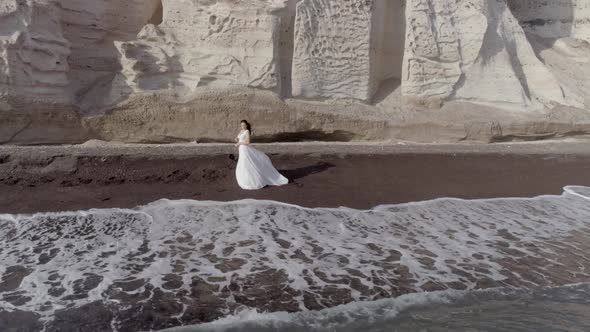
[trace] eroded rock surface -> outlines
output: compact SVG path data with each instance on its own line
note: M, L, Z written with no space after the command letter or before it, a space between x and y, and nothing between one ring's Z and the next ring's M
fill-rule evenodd
M59 18L59 10L54 2L39 0L22 1L18 0L8 0L3 2L0 8L0 87L2 94L9 94L22 95L31 98L49 97L61 101L67 98L68 93L67 88L69 84L67 73L69 69L67 59L70 53L70 43L64 38Z
M510 108L536 108L558 104L583 107L582 98L565 90L558 80L536 56L523 30L505 2L499 1L468 1L446 2L426 0L413 2L407 13L411 25L406 54L407 81L403 84L404 94L424 98L438 98L442 100L460 99L485 103L501 104Z
M584 118L588 112L590 85L590 5L581 0L540 1L488 0L249 0L245 1L209 0L90 1L86 0L6 0L0 8L0 95L0 136L5 143L39 143L74 142L89 138L109 139L112 135L103 128L127 124L105 125L113 112L122 112L138 118L131 131L149 132L148 127L164 134L141 136L141 141L160 141L159 136L188 141L196 137L223 140L206 132L225 130L228 125L218 120L235 116L250 117L252 110L275 113L295 108L305 116L289 115L282 127L307 127L301 121L317 122L317 111L331 113L343 120L356 112L359 118L374 117L387 126L400 126L400 116L407 127L423 127L425 141L445 140L449 137L469 136L468 131L430 135L427 128L432 125L444 127L458 118L457 108L447 106L456 102L473 104L475 115L486 107L497 110L489 113L486 122L498 122L504 111L525 115L529 124L547 121L567 122L573 112ZM248 97L268 93L279 101L276 108L246 103L233 92L242 89ZM212 118L197 114L204 107L192 107L204 99L220 113ZM277 132L271 116L258 122L263 129L257 133L267 136ZM440 109L440 117L426 121L418 114L423 108ZM190 114L188 122L166 114L179 105ZM387 130L389 139L411 139L397 130ZM353 139L374 139L376 135L366 135L353 129ZM334 130L349 131L348 127L316 128L324 134ZM31 132L38 122L55 129ZM574 131L572 126L553 134L565 135ZM467 127L478 117L461 119ZM147 105L146 98L159 100L154 106ZM62 127L67 129L65 135L58 132ZM183 128L197 127L193 133Z

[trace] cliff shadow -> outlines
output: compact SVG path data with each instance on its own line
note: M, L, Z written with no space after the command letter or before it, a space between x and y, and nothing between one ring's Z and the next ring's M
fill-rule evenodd
M572 36L575 17L575 5L572 0L551 1L541 0L507 0L508 6L512 13L517 19L524 30L528 39L538 56L542 50L553 47L555 42L561 38L566 38Z
M69 59L70 69L68 77L79 111L83 116L94 115L104 108L128 98L134 90L127 85L124 75L122 74L121 55L116 45L117 42L126 42L136 40L138 34L147 23L155 24L162 21L163 13L162 0L153 0L143 15L138 15L136 20L131 20L127 15L121 14L118 20L100 20L100 24L89 21L84 24L84 20L70 21L63 19L61 23L64 37L74 45ZM122 11L120 1L108 0L92 14L99 17ZM61 5L62 11L76 10L75 4L70 10L67 0ZM127 11L135 9L125 7ZM125 29L120 28L125 25Z
M164 60L153 55L147 50L138 57L138 62L134 65L133 69L138 73L135 82L140 89L145 90L169 90L186 86L181 79L184 68L178 57L165 55ZM160 71L162 65L167 69L164 73Z
M163 22L163 5L162 0L159 0L156 6L156 8L148 22L149 23L157 26Z
M292 73L293 67L295 29L296 11L297 3L301 0L288 0L284 9L274 14L280 17L280 23L278 27L279 31L278 33L279 37L275 45L278 55L279 71L278 69L279 79L279 96L282 98L287 98L292 97Z
M128 99L135 91L134 87L147 91L163 91L186 87L181 78L184 68L177 56L156 57L151 52L151 45L137 44L129 44L121 46L122 56L136 60L131 68L122 68L119 72L107 74L94 82L90 88L85 91L78 101L78 105L83 116L99 115L105 110ZM166 69L163 73L162 68Z
M302 131L290 132L284 132L268 135L256 136L255 143L287 142L323 141L330 142L347 142L353 140L357 135L353 132L342 130L327 131L317 130L300 130Z
M401 79L396 77L392 77L381 82L378 88L371 101L371 104L375 105L383 102L395 93L401 86Z
M372 104L377 104L382 102L390 96L401 87L401 81L403 70L403 63L407 31L406 14L406 0L376 0L372 18L371 45L371 80L375 83L374 92L370 102Z

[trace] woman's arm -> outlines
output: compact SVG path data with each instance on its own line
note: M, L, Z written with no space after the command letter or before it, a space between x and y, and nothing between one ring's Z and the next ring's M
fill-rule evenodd
M245 141L243 142L239 142L235 145L237 146L242 145L249 145L250 143L250 133L248 132L246 132L245 137Z

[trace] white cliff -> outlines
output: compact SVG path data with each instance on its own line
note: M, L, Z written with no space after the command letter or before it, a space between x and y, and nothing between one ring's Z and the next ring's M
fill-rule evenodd
M405 1L397 0L383 0L361 1L349 0L337 1L303 0L297 4L296 11L292 81L293 89L293 96L307 98L326 98L330 99L349 98L370 102L383 81L394 78L401 79L401 61L404 53L405 23Z
M583 99L586 109L590 103L590 56L590 2L583 0L537 1L529 0L512 0L508 2L512 11L528 35L528 39L535 51L537 56L559 81L562 86L570 92Z
M277 8L263 1L242 1L239 5L228 1L163 0L164 9L162 23L158 26L147 24L140 33L136 41L121 42L116 45L122 57L123 74L129 78L128 82L135 90L151 90L166 89L174 86L192 91L201 86L218 87L222 88L234 85L265 89L277 89L279 78L277 62L279 46L279 38L275 35L278 31L280 22L273 12Z
M67 99L69 82L67 76L69 68L67 59L70 53L70 43L63 37L59 16L59 12L54 2L38 0L4 0L0 5L0 91L4 94L12 94L54 98L58 100Z
M582 98L566 90L535 54L523 30L505 2L484 0L448 2L429 0L415 1L407 13L411 26L407 46L405 61L407 73L403 85L405 95L420 98L439 98L443 100L461 100L519 109L547 107L557 104L582 107Z
M425 141L471 139L474 126L483 123L485 135L513 136L508 128L536 135L541 129L561 134L584 130L590 98L590 3L582 0L256 0L100 0L4 0L0 2L0 114L0 139L4 142L43 142L42 135L32 140L25 124L58 120L47 141L56 142L64 119L59 107L68 111L69 129L79 126L81 132L74 137L92 137L133 141L188 140L195 137L220 141L228 125L218 121L234 121L239 116L255 116L269 139L286 130L302 133L319 133L352 139L379 139L416 137L410 128L446 127L441 133L421 128ZM362 133L350 121L375 123L374 131L368 123ZM276 115L289 123L278 127L269 121ZM500 124L504 131L486 129L487 123ZM539 126L550 117L552 125ZM34 109L44 110L36 119ZM572 122L573 113L581 124ZM176 113L193 114L183 118Z

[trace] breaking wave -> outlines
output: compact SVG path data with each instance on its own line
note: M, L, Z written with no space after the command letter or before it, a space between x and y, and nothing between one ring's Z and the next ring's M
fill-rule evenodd
M545 287L534 289L515 289L497 288L489 290L463 291L444 291L403 295L397 298L366 302L356 302L322 310L291 313L282 312L262 314L254 310L247 310L211 323L167 329L161 332L260 332L275 331L288 332L311 331L332 331L347 332L368 331L372 332L411 331L507 331L590 331L590 284L585 283L551 288Z
M134 209L110 209L28 215L0 215L0 312L32 312L48 327L58 323L55 317L92 305L98 305L109 313L109 328L128 331L156 329L214 321L241 312L292 312L324 309L348 303L394 298L411 293L505 287L534 288L590 281L590 187L565 187L563 195L479 200L444 199L397 205L384 205L363 211L346 208L326 209L309 209L277 202L246 200L227 203L183 200L162 200Z

